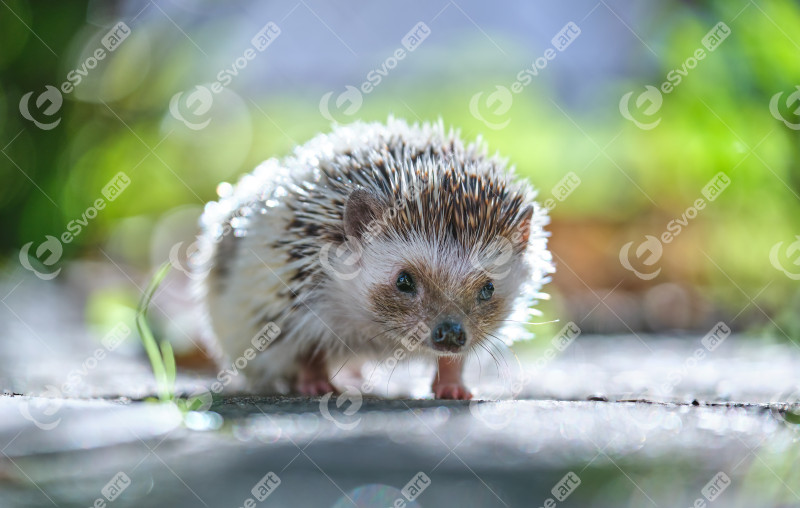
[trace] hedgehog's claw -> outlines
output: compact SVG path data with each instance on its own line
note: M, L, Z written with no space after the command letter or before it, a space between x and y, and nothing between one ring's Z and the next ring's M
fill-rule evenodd
M471 392L461 383L434 383L433 388L433 392L436 399L466 400L470 400L472 396Z
M296 383L296 391L302 395L313 397L316 396L320 396L330 392L337 393L339 392L327 379L310 379L306 380L301 380Z

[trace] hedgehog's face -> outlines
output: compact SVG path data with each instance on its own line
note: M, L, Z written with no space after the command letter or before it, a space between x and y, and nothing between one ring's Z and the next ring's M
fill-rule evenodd
M352 297L352 303L367 314L369 321L379 326L373 341L389 349L390 343L423 353L428 352L438 356L466 354L476 347L488 347L484 341L499 340L495 334L508 318L523 281L529 276L523 257L530 227L530 215L521 218L520 227L524 233L511 238L495 238L485 244L464 248L450 238L424 237L420 234L382 236L363 243L359 270L353 283L359 290ZM352 229L348 232L358 234L358 230Z
M485 271L473 266L467 258L457 259L453 256L439 256L438 262L429 253L436 247L429 242L412 240L405 244L395 256L390 255L386 245L374 245L375 252L382 252L382 261L371 260L378 263L364 272L368 279L368 295L366 304L375 321L382 323L385 330L395 330L395 334L387 331L387 339L400 340L406 347L410 344L440 355L465 353L491 337L509 314L518 286L510 276L496 281Z

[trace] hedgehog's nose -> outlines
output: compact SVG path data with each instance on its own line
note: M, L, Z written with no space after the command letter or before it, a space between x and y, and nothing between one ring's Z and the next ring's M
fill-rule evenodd
M458 351L466 342L466 335L460 323L450 320L446 320L436 326L432 332L432 340L435 349L451 351Z

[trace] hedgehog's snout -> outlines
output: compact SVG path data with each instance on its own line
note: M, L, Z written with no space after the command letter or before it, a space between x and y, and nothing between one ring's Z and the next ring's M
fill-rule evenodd
M432 331L431 337L434 349L441 351L456 352L460 350L466 343L466 333L461 324L456 321L448 319L443 321L436 326Z

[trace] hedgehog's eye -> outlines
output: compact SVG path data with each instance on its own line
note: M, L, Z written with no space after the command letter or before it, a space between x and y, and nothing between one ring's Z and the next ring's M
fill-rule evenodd
M396 283L397 288L402 292L407 293L415 293L415 284L413 278L407 272L403 271L398 276Z
M478 296L479 300L487 301L491 298L494 291L494 287L492 282L487 282L481 289Z

